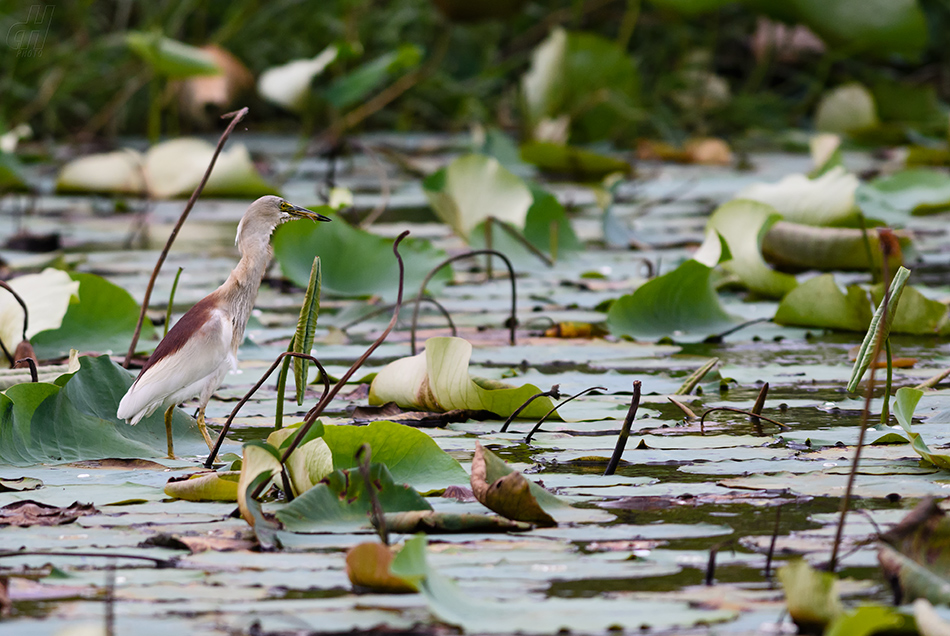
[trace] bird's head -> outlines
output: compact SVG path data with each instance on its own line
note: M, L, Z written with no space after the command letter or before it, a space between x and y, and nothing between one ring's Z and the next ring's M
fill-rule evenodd
M266 244L269 240L271 234L278 225L290 220L300 218L326 222L332 220L323 215L290 203L278 196L268 195L258 199L251 204L243 216L239 224L235 242L240 247L248 241L260 241Z

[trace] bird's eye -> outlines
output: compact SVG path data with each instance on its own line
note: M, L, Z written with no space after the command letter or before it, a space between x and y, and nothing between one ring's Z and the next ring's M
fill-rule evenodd
M290 210L291 206L285 201L281 201L279 205L279 209L282 211L286 212Z

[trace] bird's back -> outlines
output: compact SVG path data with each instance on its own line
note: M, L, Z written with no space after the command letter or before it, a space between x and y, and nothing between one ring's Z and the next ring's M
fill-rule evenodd
M195 397L198 389L190 396L182 393L218 371L223 364L230 364L230 352L232 337L232 323L221 309L219 295L214 292L197 303L171 328L152 354L133 384L120 402L116 417L136 423L173 397L175 402Z

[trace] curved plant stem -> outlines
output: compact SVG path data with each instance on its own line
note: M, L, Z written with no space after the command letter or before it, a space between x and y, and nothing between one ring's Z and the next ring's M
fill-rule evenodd
M285 450L281 458L281 463L285 464L288 458L304 439L318 417L330 402L352 376L382 343L393 329L398 319L403 297L404 285L404 262L398 250L400 242L409 234L408 230L400 234L394 242L393 250L397 260L399 269L399 283L395 310L392 318L386 329L354 363L333 387L325 393L318 403L308 412L303 424L290 444ZM254 497L258 496L260 492L255 492Z
M410 342L411 346L411 355L416 355L416 332L420 302L425 292L426 287L434 275L443 267L455 261L484 254L496 255L504 261L509 272L511 284L511 314L509 319L510 343L513 347L516 343L516 325L517 321L516 308L517 298L515 272L510 260L503 253L489 249L480 249L471 251L448 258L443 261L431 270L426 276L421 285L415 302L411 326Z
M507 419L499 431L502 433L506 432L509 426L514 419L528 406L536 399L547 396L557 400L560 399L561 395L559 391L559 385L555 384L550 390L538 393L530 397L513 412Z
M311 355L288 351L280 353L272 364L255 385L241 399L229 415L205 464L205 468L211 468L229 429L234 419L240 410L253 395L266 381L281 362L288 357L296 357L306 359L314 363L320 370L323 376L325 386L323 396L327 395L330 389L328 376L321 363Z
M341 331L345 331L350 328L385 312L390 311L395 307L394 303L378 308L365 315L355 319L340 328ZM420 301L430 303L436 307L445 318L452 332L453 337L457 336L458 331L454 322L448 310L440 303L434 299L428 296L424 296ZM409 302L416 302L415 297Z
M766 560L765 573L765 579L771 579L771 568L775 547L780 526L781 512L782 506L780 505L776 507L776 512L775 521Z
M126 357L123 363L123 367L128 368L135 351L139 338L153 288L158 274L175 239L206 184L216 161L224 145L231 133L237 125L246 115L249 109L245 107L239 110L223 115L221 119L230 118L231 121L221 136L206 170L201 180L194 190L170 235L157 261L147 285L138 320Z
M744 414L749 416L758 418L774 424L784 430L789 430L790 426L773 419L760 414L755 413L751 411L727 406L713 407L705 411L700 418L700 427L702 431L706 416L715 411L726 411Z
M594 386L595 387L590 387L574 395L569 397L553 407L537 422L524 439L524 444L529 444L533 436L540 428L546 419L559 408L565 404L594 390L599 390L606 391L606 387Z
M618 466L627 442L632 425L639 407L641 392L641 381L637 380L633 382L633 394L630 407L624 421L612 456L607 466L603 476L609 476L614 474Z
M4 281L0 281L0 287L8 291L14 298L21 307L24 313L21 341L27 340L26 334L28 329L29 318L29 314L27 306L25 302L22 298L9 284ZM0 339L0 347L7 358L12 367L16 362L4 343Z

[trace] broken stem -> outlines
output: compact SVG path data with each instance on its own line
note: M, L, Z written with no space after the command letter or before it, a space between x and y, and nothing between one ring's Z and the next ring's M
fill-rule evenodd
M410 334L411 354L416 356L416 333L420 303L425 293L425 288L435 274L443 267L455 261L483 254L492 254L501 258L505 263L509 272L511 287L511 314L509 318L510 343L513 347L516 343L516 331L517 319L516 308L517 298L515 274L513 267L509 259L502 253L496 250L483 249L466 252L446 259L432 269L426 276L421 285L415 301Z
M641 381L637 380L633 382L633 393L632 400L618 437L618 440L611 458L604 473L604 476L609 476L614 474L617 468L625 447L634 420L638 410L641 394Z
M123 364L123 368L128 368L135 351L156 279L175 239L206 184L217 159L226 141L236 126L246 115L249 109L245 107L239 110L221 116L223 120L230 117L231 121L220 138L205 173L193 192L171 233L155 265L145 291L139 316L127 354Z
M21 359L15 361L15 367L19 367L21 363L27 363L30 370L31 380L34 384L38 382L38 373L37 369L36 360L32 357L29 357Z
M766 400L770 385L767 381L762 387L751 410L754 415L750 418L753 424L757 426L760 424L760 419L758 416L762 411Z

